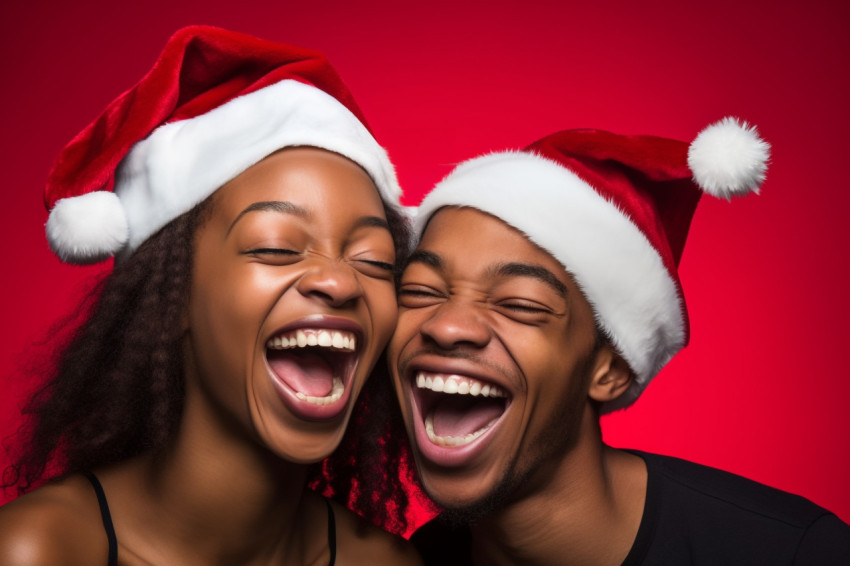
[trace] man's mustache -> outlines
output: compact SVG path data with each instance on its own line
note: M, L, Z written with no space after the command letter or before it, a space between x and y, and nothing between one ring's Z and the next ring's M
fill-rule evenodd
M512 373L508 371L500 364L494 363L491 359L477 351L473 351L474 349L461 346L450 349L443 349L437 346L432 345L417 350L411 354L405 356L399 360L398 365L399 374L405 374L415 358L422 356L432 356L450 359L468 361L504 376L508 376Z

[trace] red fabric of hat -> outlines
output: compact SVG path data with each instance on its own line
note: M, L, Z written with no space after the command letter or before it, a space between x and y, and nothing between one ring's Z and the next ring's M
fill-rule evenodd
M365 124L365 120L349 91L323 54L307 49L281 44L226 30L207 26L191 26L179 30L170 38L152 69L134 86L116 99L63 149L50 171L45 192L45 205L50 210L57 200L95 190L112 190L115 170L132 146L162 124L201 115L238 96L244 95L285 79L291 79L310 84L331 94Z
M688 319L677 269L694 211L703 191L722 198L756 191L764 176L770 149L747 124L728 118L706 128L691 144L652 136L628 136L587 129L563 131L549 135L519 151L497 152L464 162L439 183L420 205L415 227L421 235L430 217L444 206L471 206L493 215L525 234L530 240L553 255L574 278L594 312L598 326L629 365L636 377L627 392L601 409L605 412L631 405L654 376L688 341Z
M628 211L629 218L646 236L661 256L671 276L678 281L677 267L682 253L692 217L702 193L692 180L693 175L687 164L688 144L682 141L652 136L626 136L598 130L567 130L548 136L526 147L524 151L532 152L561 163L581 178L605 198L624 211Z
M193 26L178 31L168 42L154 66L139 83L112 102L97 119L72 140L57 158L45 188L45 205L51 210L47 225L47 237L52 249L65 261L87 264L119 253L128 254L162 226L204 200L219 187L265 157L284 147L301 146L317 147L343 155L361 166L372 178L384 202L398 207L401 191L389 158L374 138L352 96L326 58L318 52L259 39L252 36L206 26Z

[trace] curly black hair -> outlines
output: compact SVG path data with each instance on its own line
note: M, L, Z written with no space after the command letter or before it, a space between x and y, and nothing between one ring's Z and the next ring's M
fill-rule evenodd
M4 471L3 485L23 493L51 479L124 461L141 453L165 447L176 435L185 395L181 338L181 317L190 292L195 233L209 215L214 196L174 220L142 244L130 257L116 261L113 270L96 286L82 305L91 305L67 320L84 317L54 362L44 382L24 408L24 425L20 432L21 457ZM400 533L406 529L405 512L411 486L409 449L383 356L357 403L341 446L331 457L313 467L309 487L338 500L389 531ZM399 211L385 205L385 212L397 251L397 268L403 264L409 245L409 225Z

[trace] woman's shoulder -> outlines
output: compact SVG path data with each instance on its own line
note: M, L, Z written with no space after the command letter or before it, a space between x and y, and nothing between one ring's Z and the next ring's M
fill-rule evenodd
M422 561L418 553L410 542L399 536L391 534L378 527L336 502L331 502L336 520L337 544L337 564L341 566L362 564L367 565L378 564L421 565Z
M81 476L73 476L66 479L45 485L0 507L0 564L14 566L46 565L107 564L107 541L95 493L87 480Z

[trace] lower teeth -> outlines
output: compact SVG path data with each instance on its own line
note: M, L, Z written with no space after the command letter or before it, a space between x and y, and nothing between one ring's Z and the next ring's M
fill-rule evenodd
M323 406L336 402L340 399L344 391L344 386L342 380L335 377L333 380L332 390L329 395L322 397L308 396L301 392L296 392L295 394L298 399L313 404Z
M498 419L493 420L477 431L461 436L438 436L434 431L433 419L432 415L428 415L425 419L425 428L427 436L431 442L440 446L462 446L470 443L490 428Z

